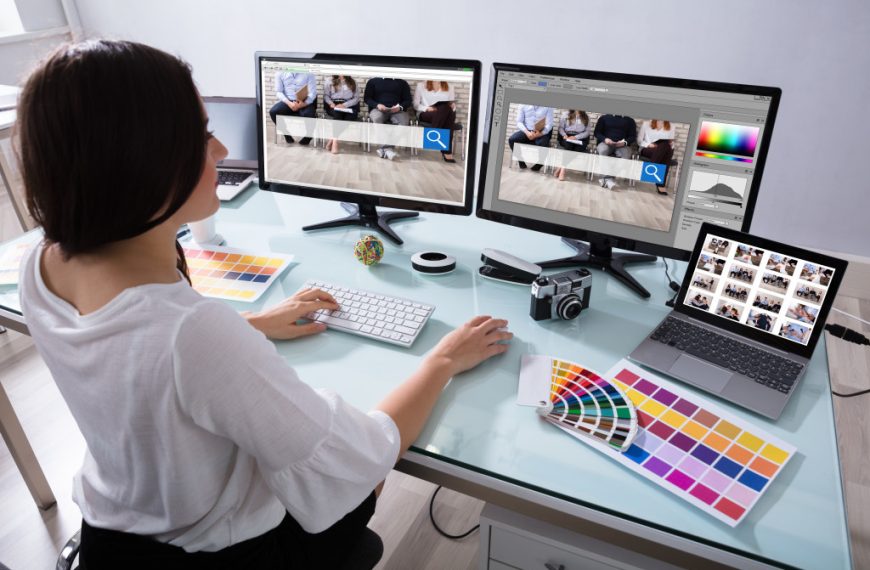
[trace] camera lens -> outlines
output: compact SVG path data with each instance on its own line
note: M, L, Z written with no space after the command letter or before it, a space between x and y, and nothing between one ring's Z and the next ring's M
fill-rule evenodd
M579 297L575 294L567 294L558 303L556 309L556 313L558 317L564 320L570 320L575 318L580 314L582 307Z

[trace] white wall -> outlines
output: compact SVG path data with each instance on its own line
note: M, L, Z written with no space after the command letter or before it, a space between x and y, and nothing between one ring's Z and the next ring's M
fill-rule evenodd
M62 0L14 0L25 33L12 37L0 37L0 84L9 85L19 85L26 77L35 64L45 55L58 45L70 39L67 20ZM50 31L47 35L46 30Z
M85 33L142 41L181 55L191 63L203 94L249 96L254 94L254 50L273 50L471 58L483 61L485 86L490 62L497 61L779 86L783 94L751 231L779 240L870 257L870 4L864 0L732 0L716 3L700 0L558 0L549 2L508 0L371 3L347 0L308 3L277 0L152 0L146 1L76 0Z

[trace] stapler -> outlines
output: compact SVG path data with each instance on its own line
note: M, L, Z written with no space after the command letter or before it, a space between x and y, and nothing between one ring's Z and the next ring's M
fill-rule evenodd
M529 285L542 273L542 268L538 265L524 260L502 251L493 249L484 249L481 254L481 261L485 264L478 269L481 276L513 284Z

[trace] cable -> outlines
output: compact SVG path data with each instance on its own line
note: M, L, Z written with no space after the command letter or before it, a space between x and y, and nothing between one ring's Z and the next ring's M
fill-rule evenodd
M870 389L866 389L857 392L849 393L840 393L832 390L832 394L839 397L844 398L848 398L862 395L870 393Z
M870 339L869 339L856 331L834 323L830 323L825 325L824 329L831 333L835 337L840 338L846 341L861 345L870 345Z
M447 538L454 540L462 539L468 536L480 528L479 524L475 526L465 533L458 535L452 535L442 530L435 521L433 511L435 498L438 492L441 490L442 486L439 485L436 489L431 498L429 508L429 515L433 526L438 533Z
M861 345L870 345L870 339L853 330L834 323L830 323L825 325L824 329L833 335L846 341L855 343ZM831 390L833 395L843 398L848 398L862 395L870 393L870 389L866 389L851 393L842 393ZM856 318L854 315L848 315ZM841 313L838 309L834 309Z
M669 267L666 258L662 257L662 259L668 284L669 286L675 293L670 300L666 301L666 306L673 307L680 290L680 286L677 282L673 280L669 272Z

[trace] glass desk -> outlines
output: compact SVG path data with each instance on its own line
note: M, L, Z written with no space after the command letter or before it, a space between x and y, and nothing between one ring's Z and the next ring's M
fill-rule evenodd
M510 351L451 381L421 436L399 465L401 470L452 486L456 489L578 530L590 524L722 563L743 567L788 566L831 569L851 567L849 543L825 350L820 342L804 381L781 418L774 423L719 400L715 403L799 448L797 453L741 525L731 528L540 420L534 410L514 404L521 356L526 353L545 354L575 361L602 373L630 352L669 310L663 303L670 296L661 262L632 266L632 272L653 296L645 301L604 273L594 270L590 307L574 321L534 321L529 317L530 289L483 279L477 273L482 248L502 249L527 260L551 259L570 253L558 238L471 218L428 214L393 226L406 242L402 248L385 241L386 253L382 263L368 269L353 258L353 245L366 231L360 227L305 233L300 226L335 217L342 212L337 203L274 194L251 188L220 208L216 228L227 240L226 246L296 255L293 264L257 303L230 303L239 310L256 310L276 304L312 278L436 304L435 312L413 347L406 349L334 331L299 340L276 343L280 352L307 382L316 387L333 387L355 406L368 409L415 369L421 358L447 332L477 313L507 318L515 335ZM410 269L411 254L424 250L442 251L458 258L457 270L444 276L424 276ZM21 317L15 296L0 290L7 317Z

